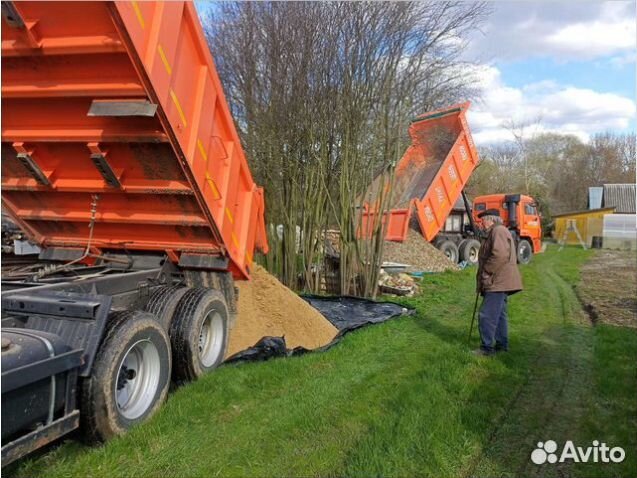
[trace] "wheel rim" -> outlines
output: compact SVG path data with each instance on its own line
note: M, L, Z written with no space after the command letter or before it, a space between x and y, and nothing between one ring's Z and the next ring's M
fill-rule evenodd
M150 340L146 339L137 342L129 348L119 366L115 395L117 408L121 415L130 420L138 418L146 412L153 404L158 387L161 373L161 363L157 347Z
M210 311L204 320L201 327L199 339L199 354L202 364L206 367L210 367L216 363L223 348L223 320L220 314L216 311Z
M479 247L471 247L469 253L469 262L474 263L478 262Z
M523 262L527 262L529 260L530 256L530 247L525 244L522 244L520 248L520 256Z

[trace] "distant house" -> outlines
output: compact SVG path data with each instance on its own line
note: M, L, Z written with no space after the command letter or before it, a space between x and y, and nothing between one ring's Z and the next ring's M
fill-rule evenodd
M614 214L633 214L637 213L636 198L637 191L636 184L605 184L603 187L602 207L606 208L611 207L615 208Z
M614 214L634 214L637 212L636 207L636 200L637 190L635 184L607 184L597 187L589 187L588 202L588 209L591 210L605 208L615 208Z
M605 216L603 227L603 242L605 248L632 249L637 248L637 214L636 200L637 188L635 184L604 184L603 200L604 205L615 208L614 214Z
M579 213L570 213L566 215L556 216L556 222L562 222L562 232L567 219L577 219L577 227L585 232L587 243L591 241L593 235L603 237L603 247L617 249L635 249L637 245L637 222L636 217L637 209L636 205L637 189L636 184L606 184L600 187L590 187L589 190L587 214ZM582 223L585 216L587 223Z
M603 186L599 187L589 187L588 204L588 209L590 210L601 209L602 207L603 190L604 190Z
M603 236L603 224L605 215L613 215L614 208L600 208L588 210L569 212L553 216L555 227L553 234L554 239L558 241L565 240L566 244L575 245L579 245L579 240L574 232L569 231L569 223L575 226L587 247L591 247L594 236Z

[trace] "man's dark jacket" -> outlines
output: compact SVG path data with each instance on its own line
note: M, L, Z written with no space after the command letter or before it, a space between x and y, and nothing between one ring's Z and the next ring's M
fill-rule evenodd
M479 253L479 260L477 276L477 291L481 293L490 292L505 292L512 294L521 291L523 287L517 264L517 258L515 242L509 230L503 225L497 224L490 229L486 238L482 244Z

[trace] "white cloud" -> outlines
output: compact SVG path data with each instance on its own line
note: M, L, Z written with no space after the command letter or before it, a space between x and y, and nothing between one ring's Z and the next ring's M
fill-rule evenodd
M591 58L608 55L622 50L635 49L635 20L621 20L584 22L563 26L553 33L544 38L543 42L551 49L565 56L571 55L579 57L587 57Z
M497 58L501 60L511 60L533 57L549 57L561 60L586 60L633 51L637 46L637 33L635 4L631 1L597 2L535 2L493 2L494 12L482 29L484 34L478 33L473 38L467 54L471 58L487 61Z
M627 52L620 55L613 56L608 59L608 64L616 70L620 70L629 65L634 65L637 61L637 52L634 50Z
M589 89L557 84L553 81L545 81L529 84L521 88L516 88L506 85L502 80L499 70L493 66L479 66L476 74L484 91L482 100L474 104L468 115L468 119L476 142L482 144L509 140L513 139L512 133L506 128L507 123L512 121L518 124L530 123L527 134L536 134L542 132L554 132L574 134L586 142L593 133L609 130L620 130L628 128L635 117L635 102L631 99L617 94L600 92Z

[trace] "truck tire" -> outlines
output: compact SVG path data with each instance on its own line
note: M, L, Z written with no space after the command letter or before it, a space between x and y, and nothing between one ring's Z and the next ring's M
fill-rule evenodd
M436 237L432 243L437 249L440 249L441 244L449 240L445 237Z
M175 311L180 300L189 289L182 286L161 286L151 296L145 308L146 311L154 315L167 332L169 331L171 322Z
M446 240L439 243L438 248L441 251L454 263L458 263L459 253L458 248L454 242L450 240Z
M232 330L236 322L236 318L238 311L237 307L238 297L238 290L235 285L231 272L192 270L185 269L184 276L187 286L192 287L210 288L221 291L224 295L229 313L229 329Z
M173 355L173 380L179 384L195 380L214 369L223 362L227 348L229 312L223 292L217 290L204 288L194 288L187 291L179 302L171 324L170 333Z
M111 314L104 339L97 353L90 376L81 382L81 424L85 439L90 442L102 442L123 433L131 427L144 421L156 412L165 400L169 389L172 363L169 338L166 332L151 314L141 311L124 311Z
M531 261L533 254L533 248L528 240L523 239L518 242L517 253L517 257L518 263L523 264L527 264Z
M461 242L459 247L460 257L460 261L465 261L469 264L474 265L478 263L478 258L480 247L480 242L475 239L466 239Z

